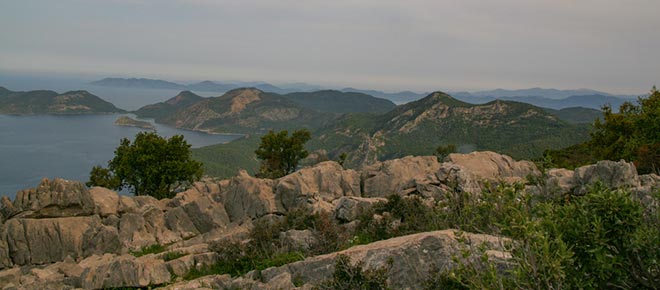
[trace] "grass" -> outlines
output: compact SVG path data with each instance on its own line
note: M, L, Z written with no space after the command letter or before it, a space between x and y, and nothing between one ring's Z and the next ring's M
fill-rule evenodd
M184 280L190 280L209 275L215 275L228 274L234 277L243 275L253 270L261 271L272 267L276 267L302 260L306 257L301 252L290 252L286 253L273 255L271 258L263 259L246 257L242 257L236 260L230 261L221 261L214 265L207 267L203 267L199 269L193 267L186 275L182 276Z
M143 248L138 251L131 251L130 254L136 257L138 257L150 254L156 254L161 253L167 250L166 246L158 244L154 244Z
M169 261L174 260L187 255L188 254L178 251L171 251L173 252L168 252L163 255L163 259L165 262Z

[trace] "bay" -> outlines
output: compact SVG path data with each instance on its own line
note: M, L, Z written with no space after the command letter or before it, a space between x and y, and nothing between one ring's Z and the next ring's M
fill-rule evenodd
M45 115L31 116L18 116L0 115L0 194L13 198L18 190L37 186L41 179L59 177L67 179L84 181L88 180L90 169L96 165L106 166L108 161L113 157L114 151L122 138L131 138L144 129L117 126L112 123L120 116L135 117L130 114L113 114L109 115L92 115L58 116ZM240 137L240 135L218 135L177 129L154 123L159 135L166 137L181 134L193 148L228 142Z

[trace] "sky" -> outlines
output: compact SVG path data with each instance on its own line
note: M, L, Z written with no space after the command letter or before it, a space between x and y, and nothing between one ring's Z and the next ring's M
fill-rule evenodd
M329 86L415 91L452 90L516 89L534 87L569 89L587 88L623 94L647 92L654 84L660 85L660 0L409 0L401 1L379 0L332 1L302 0L243 0L237 1L185 0L62 0L55 1L0 0L0 71L12 73L36 73L58 75L145 77L184 81L205 80L267 81L274 83L304 82Z

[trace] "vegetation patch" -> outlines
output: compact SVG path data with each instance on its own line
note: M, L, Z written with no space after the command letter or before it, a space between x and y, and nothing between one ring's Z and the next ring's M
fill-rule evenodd
M131 251L130 254L136 257L138 257L150 254L156 254L161 253L167 250L166 246L158 244L152 244L154 245L147 246L143 248L138 251Z

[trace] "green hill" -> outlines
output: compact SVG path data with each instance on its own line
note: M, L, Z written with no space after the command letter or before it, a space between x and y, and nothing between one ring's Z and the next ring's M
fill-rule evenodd
M333 90L324 90L312 92L301 92L286 94L282 96L303 106L320 112L337 113L354 113L359 112L384 113L393 109L396 105L392 102L388 100L361 93L353 92L344 92Z
M157 120L168 116L175 113L178 110L189 106L204 99L204 98L189 91L182 91L176 96L167 100L167 101L149 105L143 107L134 112L139 118L152 118Z
M228 178L235 175L239 169L244 169L253 175L258 171L259 163L254 152L259 145L260 137L252 135L241 138L228 143L208 146L200 148L192 149L192 155L194 159L203 163L204 171L206 175L224 178Z
M559 110L549 109L544 109L549 113L554 115L567 122L577 124L591 124L598 118L602 119L603 115L602 111L596 109L581 107L572 107Z
M305 147L311 151L322 149L327 150L330 158L336 160L341 153L348 153L347 166L356 167L376 161L411 155L431 155L438 145L456 144L460 151L491 150L504 153L518 159L541 157L544 150L562 148L585 141L588 137L588 124L571 124L554 115L547 113L544 109L527 104L510 101L495 101L480 105L474 105L457 100L441 92L436 92L420 100L400 106L385 114L367 114L363 113L345 114L312 133L312 139ZM253 152L259 144L258 135L247 140L243 140L196 149L195 157L204 162L209 174L224 177L232 176L240 167L255 171L258 165Z
M233 90L219 97L206 98L191 105L181 109L170 115L157 119L158 122L175 127L194 130L222 133L263 133L272 130L292 129L305 127L311 129L319 127L333 118L333 114L318 112L304 107L278 94L268 93L252 88L246 88Z
M564 121L540 108L527 104L510 101L495 101L480 105L475 105L463 102L441 92L435 92L420 100L403 105L383 115L373 116L356 114L345 116L336 122L315 132L315 138L309 143L312 148L325 148L332 159L342 153L347 153L350 164L354 166L379 160L394 158L409 155L431 155L439 144L456 144L460 151L491 150L507 154L519 159L540 157L544 149L565 147L587 140L589 128L585 125L574 125Z
M4 88L0 88L0 114L26 115L47 114L62 115L79 114L119 113L124 111L116 107L112 104L86 91L71 91L61 94L47 90L39 90L23 92L13 92Z

